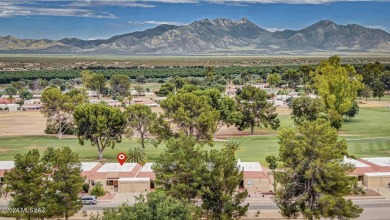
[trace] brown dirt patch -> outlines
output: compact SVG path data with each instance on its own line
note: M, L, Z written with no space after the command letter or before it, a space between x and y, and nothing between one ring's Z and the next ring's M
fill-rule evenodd
M276 111L278 114L279 115L289 115L291 114L291 110L287 107L282 107L278 106L276 109Z
M4 148L0 148L0 152L5 152L13 149Z
M390 106L390 102L388 101L372 101L358 100L359 106L361 108L368 108L379 107L383 107Z
M237 128L233 126L229 127L224 126L215 134L215 138L221 139L225 139L233 137L247 136L250 135L250 131L241 131L237 130ZM255 131L254 134L256 136L266 136L273 135L273 133L271 132L259 131Z
M0 111L0 136L12 136L35 135L45 135L44 131L46 126L45 123L46 121L42 114L38 111L13 111L9 112L5 111Z
M350 195L347 197L355 197L353 198L358 197L373 196L381 196L379 193L371 189L364 189L365 193L364 195L358 195L360 194L356 195Z

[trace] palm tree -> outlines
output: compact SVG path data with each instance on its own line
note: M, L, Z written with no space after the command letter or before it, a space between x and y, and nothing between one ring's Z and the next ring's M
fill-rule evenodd
M233 151L234 154L236 154L236 152L240 149L240 145L242 145L237 141L233 139L234 140L229 140L226 144L226 146L225 144L227 150L229 150Z
M142 165L144 165L147 161L147 157L144 149L140 147L136 146L138 147L130 148L129 149L127 155L127 162L138 163Z

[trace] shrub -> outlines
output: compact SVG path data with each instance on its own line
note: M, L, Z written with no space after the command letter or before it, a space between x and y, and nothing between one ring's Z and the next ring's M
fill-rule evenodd
M99 182L97 183L96 183L92 190L91 189L90 194L98 197L105 195L105 192L101 183Z
M90 188L89 184L85 183L82 185L82 189L87 193L89 192L89 186Z

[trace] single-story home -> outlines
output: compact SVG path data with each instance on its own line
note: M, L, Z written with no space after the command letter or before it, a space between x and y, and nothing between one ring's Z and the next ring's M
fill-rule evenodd
M141 104L152 107L158 107L159 105L154 101L150 99L146 98L135 98L130 101L130 105L139 104Z
M243 179L241 183L240 184L239 188L243 189L247 189L250 192L268 192L272 189L271 184L269 178L267 174L260 164L259 162L241 162L239 159L238 164L239 168L243 171Z
M343 162L345 163L352 164L355 168L349 175L357 176L359 181L362 181L365 173L372 173L376 172L371 166L367 164L357 160L351 158L347 158L345 155L344 158Z
M0 161L0 183L1 185L4 184L4 174L7 170L11 170L15 165L14 166L14 161Z
M0 110L4 110L13 111L19 110L20 106L19 104L0 104Z
M130 188L134 185L128 183L131 182L128 178L136 178L136 175L141 168L141 165L134 163L124 163L122 166L118 163L106 163L102 166L90 177L91 181L91 185L93 185L97 182L101 183L106 191L117 192L131 192L135 190L139 190L144 191L145 189L149 190L149 180L147 183L142 180L143 184L142 188L138 186L138 182L135 182L136 188Z
M387 186L390 182L390 157L377 157L373 158L363 158L359 159L359 161L368 165L374 170L374 172L366 173L364 174L363 179L363 185L369 187L374 187Z
M103 102L112 107L121 107L121 102L120 102L117 100L105 100L101 99L103 100L90 100L89 102L92 104L98 104Z

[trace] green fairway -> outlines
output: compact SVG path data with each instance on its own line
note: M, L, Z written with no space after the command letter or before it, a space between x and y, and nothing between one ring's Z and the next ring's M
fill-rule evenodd
M390 156L390 108L362 108L360 113L356 118L346 121L340 131L341 133L340 139L346 139L350 153L358 157L386 156ZM32 149L37 148L42 151L48 147L70 146L75 152L79 154L82 161L95 161L97 158L97 150L88 142L83 146L79 145L78 140L74 138L60 140L51 136L26 136L22 137L0 137L0 160L12 160L17 153L24 153ZM270 134L269 135L259 136L248 136L235 138L241 143L241 147L236 156L243 161L259 161L265 165L265 157L268 155L278 155L278 143L277 132L270 129L255 129L258 131ZM127 140L125 139L113 149L105 149L104 153L104 158L112 162L116 161L116 155L120 152L125 152L131 147L139 145L136 140ZM164 150L163 144L156 148L150 145L146 146L146 151L149 161L155 161L159 154ZM289 116L280 116L281 128L291 127L292 123ZM221 149L226 140L215 142L214 149ZM211 149L207 145L205 149Z

